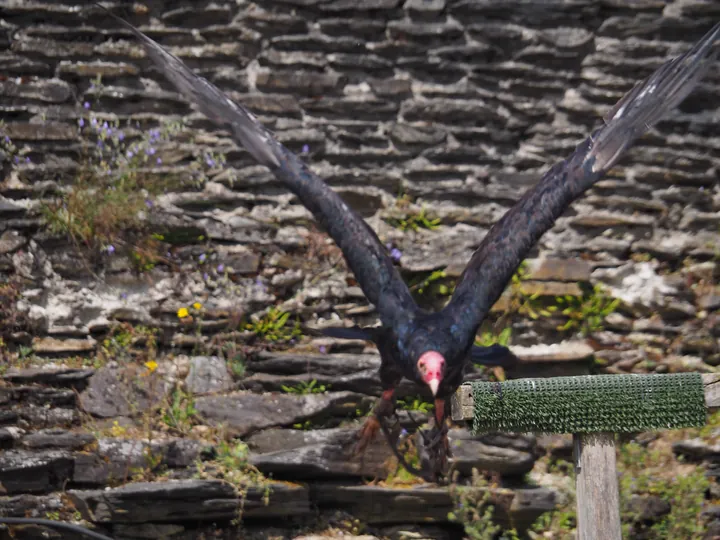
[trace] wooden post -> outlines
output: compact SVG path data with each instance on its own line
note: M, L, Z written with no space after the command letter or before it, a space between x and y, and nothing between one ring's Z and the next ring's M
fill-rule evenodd
M622 540L618 483L616 466L615 433L590 433L588 434L574 434L574 458L576 479L577 527L578 540Z

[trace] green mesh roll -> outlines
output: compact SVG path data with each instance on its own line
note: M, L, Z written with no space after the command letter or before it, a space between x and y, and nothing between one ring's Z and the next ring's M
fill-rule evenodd
M500 383L472 382L474 408L473 432L501 431L551 433L629 432L703 426L706 421L706 411L703 381L700 373L681 373L652 375L605 375L520 379Z

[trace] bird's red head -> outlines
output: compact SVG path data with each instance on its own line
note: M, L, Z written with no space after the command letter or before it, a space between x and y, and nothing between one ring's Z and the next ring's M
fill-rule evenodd
M441 354L435 351L427 351L421 355L417 363L417 368L421 375L422 379L430 388L434 396L436 395L441 381L443 377L445 365L445 359Z

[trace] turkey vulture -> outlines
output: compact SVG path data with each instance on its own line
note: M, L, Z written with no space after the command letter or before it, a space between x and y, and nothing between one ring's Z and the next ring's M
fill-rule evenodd
M448 304L438 312L427 312L418 307L383 245L366 222L296 156L276 140L247 109L232 100L210 82L194 73L180 60L127 22L113 15L137 37L160 72L203 113L219 125L230 130L236 139L260 164L264 165L298 197L339 246L366 297L376 307L381 327L326 330L328 335L368 339L377 344L381 357L380 375L383 388L382 397L360 432L359 448L363 448L379 429L381 419L394 412L393 390L403 377L429 387L435 399L435 439L441 462L447 454L445 415L446 401L462 382L465 364L470 360L491 365L509 365L516 359L505 347L480 348L474 345L476 332L529 250L574 200L601 178L613 166L632 143L686 97L706 72L717 52L712 50L720 32L719 23L687 53L665 64L621 99L605 118L605 124L579 145L567 159L553 166L489 231L467 265Z

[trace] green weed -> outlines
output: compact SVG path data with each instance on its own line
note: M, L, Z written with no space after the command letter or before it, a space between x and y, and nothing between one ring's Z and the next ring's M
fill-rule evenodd
M289 323L290 313L282 311L276 307L272 307L264 316L246 325L246 329L252 332L258 337L269 342L285 342L302 335L300 323L297 319L293 325Z
M319 384L315 378L310 381L302 381L294 386L290 386L282 385L281 387L284 392L292 394L300 395L317 394L324 393L329 389L330 385Z

